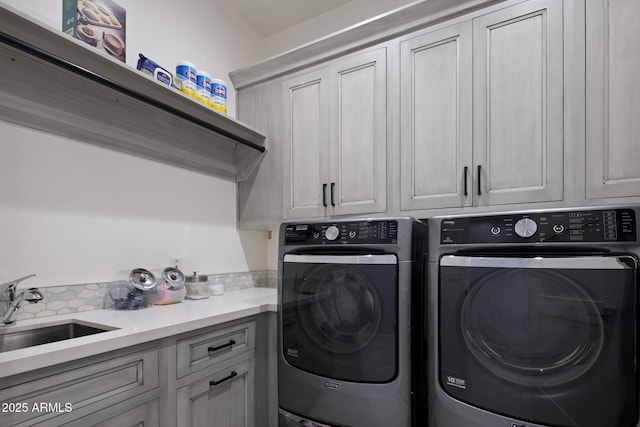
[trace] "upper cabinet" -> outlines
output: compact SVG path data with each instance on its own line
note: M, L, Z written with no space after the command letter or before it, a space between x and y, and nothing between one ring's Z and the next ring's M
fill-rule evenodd
M284 81L283 90L286 105L285 112L284 155L283 159L285 216L289 218L306 218L339 215L384 212L386 208L387 99L386 48L382 47L342 58L312 71L303 73Z
M495 11L465 22L401 42L401 211L453 207L495 205L562 200L563 196L563 40L562 3L554 0L533 0Z
M245 199L241 184L241 206L263 207L271 230L286 218L330 218L335 215L410 215L421 218L437 214L453 214L471 210L555 208L603 203L628 203L640 201L640 61L640 3L636 0L521 0L466 2L467 9L456 0L461 9L422 15L414 9L447 4L425 0L257 65L230 75L244 85L239 92L256 93L271 86L270 93L282 93L271 112L275 126L269 133L270 150L282 150L261 166L273 172L259 172L257 176L276 177L269 185L259 182L252 187L266 190ZM264 208L268 197L281 202L282 209ZM248 217L240 212L241 227Z
M563 2L555 0L532 0L479 17L473 20L474 42L474 130L475 195L479 197L478 205L492 205L563 200L563 155L564 151L563 130Z
M401 127L400 147L401 151L401 207L403 211L445 207L470 206L472 202L470 177L472 162L472 52L471 22L466 22L428 33L403 41L400 45L401 91L400 95Z
M586 195L588 199L636 196L640 195L640 28L640 3L636 0L588 0L586 4L586 117L586 164L587 174Z
M326 214L328 200L329 170L329 135L328 123L329 105L328 101L329 91L329 71L325 68L316 71L305 73L284 82L283 93L285 100L285 134L282 142L285 147L283 160L284 180L283 191L286 217L320 217Z
M0 20L2 27L0 34L0 119L18 124L173 165L226 178L245 180L246 175L237 173L237 162L241 162L244 170L251 169L250 163L256 163L265 150L265 135L231 117L218 112L116 60L57 30L47 27L0 3ZM246 152L237 150L238 146L246 147Z

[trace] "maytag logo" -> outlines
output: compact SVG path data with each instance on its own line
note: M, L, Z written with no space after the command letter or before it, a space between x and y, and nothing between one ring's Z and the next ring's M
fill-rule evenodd
M529 427L528 425L520 423L512 422L511 425L511 427Z
M333 390L340 391L342 387L341 383L329 381L325 381L324 386L325 384L325 387L330 389Z

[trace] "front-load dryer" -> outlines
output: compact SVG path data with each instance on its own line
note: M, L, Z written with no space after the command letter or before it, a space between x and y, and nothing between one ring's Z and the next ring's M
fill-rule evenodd
M431 328L429 342L429 427L503 427L638 427L638 295L640 250L638 220L639 206L617 206L430 218L429 272L430 277L429 306Z

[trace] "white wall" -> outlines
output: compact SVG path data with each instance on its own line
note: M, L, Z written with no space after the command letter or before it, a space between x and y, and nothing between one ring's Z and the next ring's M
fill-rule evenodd
M415 0L353 0L345 4L316 17L300 23L288 29L266 38L265 58L279 54L346 28L405 5L416 2Z
M38 276L27 283L31 286L48 286L109 281L116 271L135 267L152 268L166 266L172 256L184 257L184 272L196 270L206 274L259 270L267 268L265 233L236 230L236 188L234 182L173 167L9 124L0 121L0 282L35 272ZM118 0L127 11L127 62L134 67L139 51L169 69L179 60L188 59L215 75L228 79L228 71L261 59L264 38L232 10L224 0L191 0L177 4L172 1L141 2ZM13 0L6 2L58 29L61 25L61 1ZM230 108L233 114L233 90L229 90ZM188 13L185 2L193 5Z
M262 232L236 230L236 190L233 182L175 168L0 122L0 282L34 272L39 275L30 281L31 286L46 286L107 281L120 269L136 267L162 267L173 256L183 256L185 272L220 273L277 268L277 231L269 241ZM187 59L229 84L228 103L231 116L235 116L235 98L227 72L293 48L410 2L406 0L353 0L341 7L300 24L266 39L234 11L225 0L147 1L117 0L127 11L127 63L134 68L140 52L170 70L178 60ZM8 4L56 29L61 29L61 0L2 0Z

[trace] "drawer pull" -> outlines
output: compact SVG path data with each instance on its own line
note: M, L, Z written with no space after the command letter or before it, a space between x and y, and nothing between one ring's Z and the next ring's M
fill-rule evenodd
M228 347L230 347L236 344L236 342L235 340L231 340L227 343L216 347L208 347L208 352L214 352L222 349Z
M217 381L210 381L210 386L216 386L229 380L237 376L239 374L235 371L232 371L228 376L221 379Z

